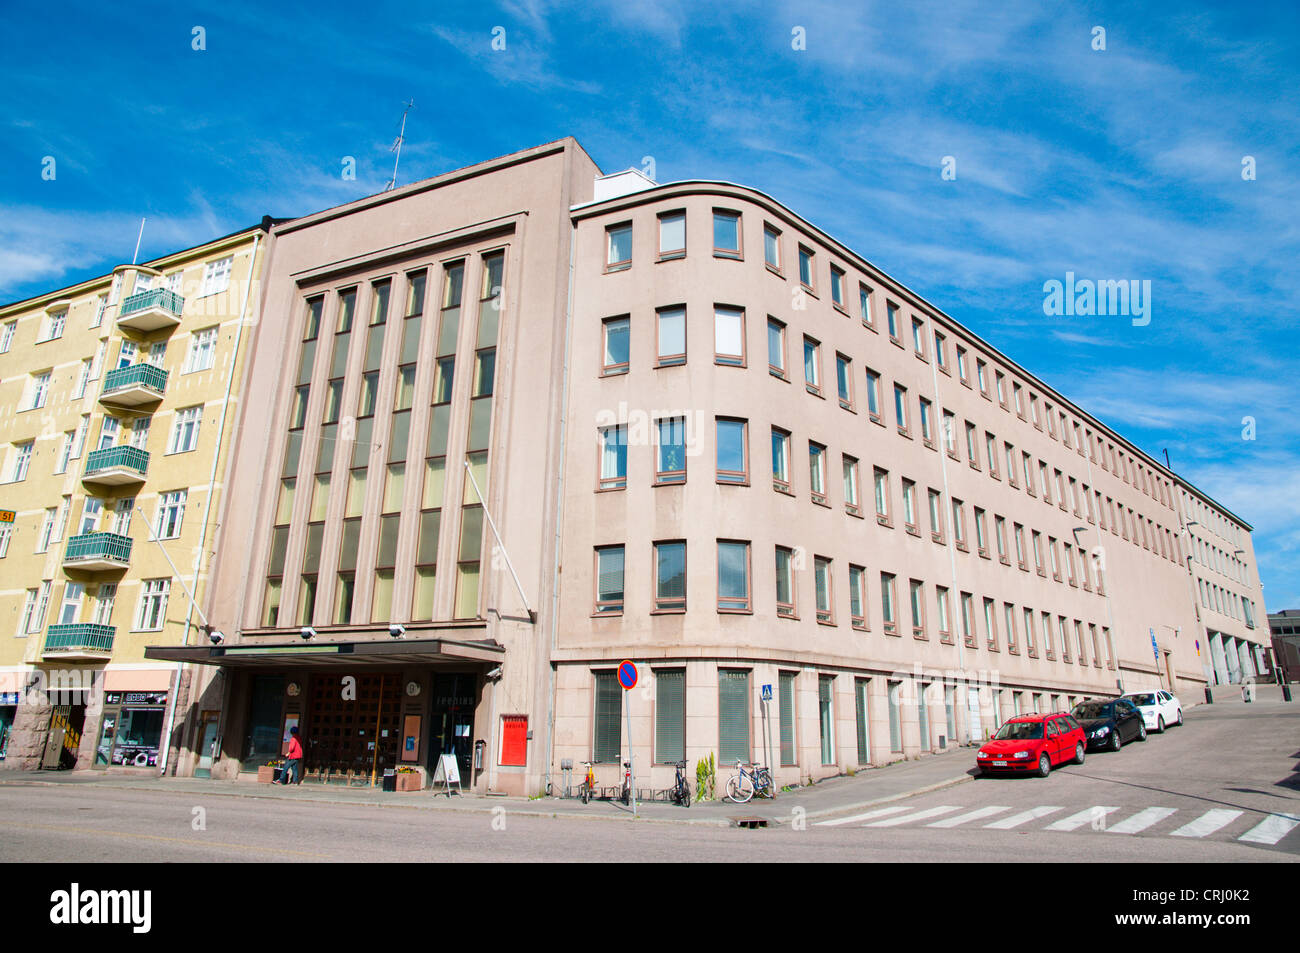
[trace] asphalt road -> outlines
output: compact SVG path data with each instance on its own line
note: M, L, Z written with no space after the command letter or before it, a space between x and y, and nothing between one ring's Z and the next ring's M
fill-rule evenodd
M0 862L291 862L770 861L1263 862L1300 860L1300 814L1300 707L1218 705L1189 711L1186 725L1114 754L1091 754L1084 765L1058 768L1050 778L983 779L874 808L889 813L805 820L794 810L768 829L744 830L620 817L541 817L511 813L511 803L493 811L421 811L400 807L215 796L160 790L120 790L89 784L42 784L20 779L0 784ZM1263 834L1252 841L1240 838L1263 824ZM1049 829L1064 822L1077 825L1070 831ZM1111 808L1096 824L1094 808Z

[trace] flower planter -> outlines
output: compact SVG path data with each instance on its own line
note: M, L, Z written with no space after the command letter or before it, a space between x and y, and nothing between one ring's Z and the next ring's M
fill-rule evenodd
M258 766L257 779L259 783L273 783L275 779L276 768L268 765Z
M396 792L412 792L422 790L423 784L423 779L420 773L416 772L410 773L398 773L396 776Z

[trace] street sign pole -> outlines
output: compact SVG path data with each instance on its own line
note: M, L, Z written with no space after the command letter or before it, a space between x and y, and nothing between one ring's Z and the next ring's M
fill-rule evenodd
M774 769L771 754L769 705L772 693L770 684L764 684L761 693L765 747L766 766L773 779L771 795L774 800L776 796L776 790L774 776Z
M628 763L631 806L634 818L638 817L638 810L635 781L635 774L632 737L630 719L630 707L631 689L636 685L638 674L635 664L625 659L618 668L618 679L625 692L626 704L624 705L626 730L628 742Z

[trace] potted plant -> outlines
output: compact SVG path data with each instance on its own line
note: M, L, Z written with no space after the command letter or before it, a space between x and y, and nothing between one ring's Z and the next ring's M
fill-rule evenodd
M396 775L396 791L405 792L420 791L423 786L423 777L415 767L398 767Z

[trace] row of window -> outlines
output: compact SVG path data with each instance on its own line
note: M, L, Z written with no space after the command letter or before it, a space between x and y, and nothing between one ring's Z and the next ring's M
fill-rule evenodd
M180 538L187 499L187 489L161 492L151 529L154 538L164 540ZM71 495L64 495L59 506L45 509L37 536L35 553L46 553L50 546L62 541L67 530L73 499ZM88 496L83 500L81 516L75 536L100 532L101 518L107 514L105 508L106 500ZM134 498L118 499L114 504L112 520L106 532L129 537L132 511L136 507ZM14 530L14 524L0 524L0 558L7 557Z
M1007 374L995 368L990 382L986 359L976 356L973 376L966 347L955 345L956 370L963 386L977 387L986 400L996 399L1000 406L1041 431L1045 430L1055 439L1059 435L1064 445L1075 450L1163 505L1174 508L1172 482L1082 424L1044 398L1041 413L1039 396L1013 379L1008 395ZM717 258L744 260L742 212L716 207L712 211L712 255ZM684 306L661 309L658 367L685 362ZM681 209L658 213L658 261L686 257L686 211ZM924 317L911 316L912 349L918 358L928 363L932 355L939 371L951 376L946 335L937 328L928 336ZM720 308L718 362L743 364L743 312L734 307ZM624 221L606 227L606 272L627 271L633 264L633 222ZM607 326L604 373L617 373L628 366L627 333L628 316L613 318L614 344L612 350ZM767 220L763 227L764 262L768 271L784 279L783 232ZM803 291L815 297L819 294L815 250L798 242L798 278ZM848 276L845 266L829 263L831 306L848 317ZM858 309L863 326L878 331L872 285L859 279ZM887 297L884 306L889 340L903 348L904 319L900 305ZM668 318L667 334L662 320Z
M1226 589L1198 578L1197 580L1202 606L1243 622L1249 627L1255 628L1254 603Z
M751 546L750 541L717 539L716 608L719 613L752 613L753 607L751 580ZM687 544L683 539L653 542L652 613L681 613L687 610L686 573ZM625 604L625 545L595 546L595 591L593 613L597 618L623 615ZM933 622L942 641L951 642L955 636L954 623L959 624L965 645L976 648L977 640L974 594L960 592L960 616L953 617L949 587L935 584ZM781 618L799 619L796 572L806 567L807 555L802 549L776 546L774 552L776 611ZM825 556L813 555L814 607L817 623L837 625L834 591L834 560ZM1003 636L1008 652L1019 654L1022 634L1028 656L1038 657L1033 609L1022 607L1024 627L1019 630L1015 605L1003 602ZM867 585L867 570L862 565L848 564L848 586L851 627L869 632ZM891 572L880 572L881 627L886 635L903 635L897 576ZM931 625L924 580L908 579L907 583L910 632L915 638L928 639ZM983 598L984 644L991 651L999 651L1000 645L994 598ZM1047 659L1055 659L1049 613L1042 612L1043 645ZM1059 616L1063 660L1070 661L1065 616ZM1076 620L1080 664L1085 664L1082 621ZM1090 623L1096 665L1101 665L1096 626ZM1112 669L1115 661L1108 628L1102 627Z
M1198 525L1239 547L1244 546L1244 535L1242 527L1205 503L1183 490L1183 515L1190 521L1188 525Z
M1189 531L1193 559L1204 566L1239 582L1246 583L1246 563L1237 557L1236 553L1230 554L1193 534Z
M226 291L229 286L233 257L227 257L220 260L206 263L202 279L198 285L196 297L200 298ZM182 289L183 271L176 271L157 280L153 276L137 272L131 294L136 294L159 287L180 295ZM68 313L66 308L44 314L35 343L43 343L61 338L65 330ZM118 303L122 290L122 273L114 275L109 293L98 295L93 308L90 328L97 328L101 326L107 308ZM16 333L17 319L4 323L0 328L0 354L10 351Z
M171 578L142 579L140 596L131 631L160 631L164 626ZM38 633L44 629L51 593L52 581L46 579L38 589L27 589L17 637ZM67 625L81 622L82 608L86 592L85 583L68 581L64 587L56 624ZM118 587L117 583L104 583L99 585L93 599L94 607L89 622L102 625L110 625Z
M886 678L884 695L890 754L904 752L904 709L916 708L917 741L923 751L933 747L933 732L952 740L958 735L957 708L962 703L971 726L981 726L980 688L968 687L965 699L959 699L956 685L936 680ZM830 766L847 759L837 752L836 726L848 718L839 718L835 709L840 678L851 678L857 763L864 766L873 762L871 725L876 715L872 702L871 677L817 673L817 714L820 764ZM753 673L750 669L718 668L717 673L717 706L716 749L719 764L750 763L753 745L752 728ZM687 685L685 668L653 668L655 700L652 714L653 764L673 765L687 758ZM592 761L618 764L623 760L622 707L624 693L615 670L593 670ZM799 672L777 671L774 721L779 766L793 767L799 764L796 723ZM1015 716L1026 710L1045 712L1070 709L1080 698L1060 693L996 689L993 721L998 722L1005 692L1011 691L1011 710ZM711 737L708 748L716 748Z

